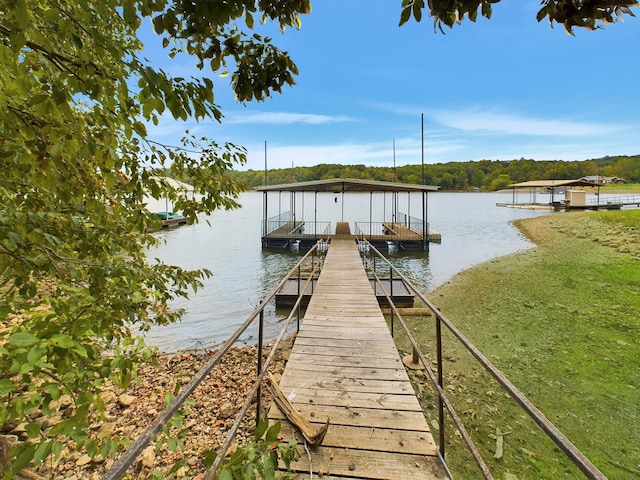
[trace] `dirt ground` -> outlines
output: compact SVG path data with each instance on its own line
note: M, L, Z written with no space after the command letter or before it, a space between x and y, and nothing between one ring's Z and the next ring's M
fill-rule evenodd
M140 456L135 464L129 469L126 479L146 479L151 471L156 470L167 473L178 460L186 459L186 465L177 472L176 478L186 477L198 480L205 477L202 451L215 451L223 444L227 432L244 403L246 396L253 386L256 373L256 347L235 347L230 350L194 392L187 407L188 412L183 427L188 430L184 438L184 448L173 451L169 448L166 439L159 441L159 449L152 443ZM166 406L165 395L188 382L215 352L197 354L187 353L169 356L158 356L151 362L140 365L138 371L140 379L123 392L111 387L105 389L102 395L106 408L106 422L98 421L91 425L92 437L108 434L134 441L137 437ZM17 479L43 480L47 479L62 480L98 479L114 464L114 458L105 459L99 454L92 458L84 451L76 451L72 448L65 448L59 459L46 462L37 470L31 469L23 472ZM231 450L245 443L253 434L256 416L254 403L244 418ZM292 340L288 339L283 349L276 355L274 364L270 370L276 377L282 372ZM268 410L272 401L266 388L262 388L261 400L262 417ZM66 409L63 398L59 410Z

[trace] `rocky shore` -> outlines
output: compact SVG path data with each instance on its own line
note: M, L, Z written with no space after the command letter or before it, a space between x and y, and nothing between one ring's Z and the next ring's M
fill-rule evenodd
M163 476L180 460L186 460L186 464L175 473L177 478L203 479L205 475L202 451L216 451L222 444L255 381L256 371L256 347L233 347L199 386L190 399L184 424L177 428L172 428L172 434L184 429L184 448L172 450L163 434L145 449L125 478L132 479L147 478L150 472L157 470ZM169 356L158 356L151 362L139 365L139 381L135 382L124 392L112 387L106 388L102 396L105 403L106 422L97 422L90 426L92 436L111 435L133 441L154 419L166 406L165 397L187 383L215 352L202 353L186 353ZM38 471L28 470L22 473L20 478L31 479L65 479L69 480L98 479L113 465L114 458L105 459L99 454L91 458L86 451L76 451L70 444L56 461L47 461ZM255 426L255 402L243 420L231 450L252 437ZM288 339L278 351L270 370L278 378L284 368L293 339ZM261 400L263 417L269 408L271 400L266 388L262 388Z

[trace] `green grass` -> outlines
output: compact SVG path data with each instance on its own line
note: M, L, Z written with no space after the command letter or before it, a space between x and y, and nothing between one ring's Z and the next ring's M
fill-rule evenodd
M639 479L640 472L640 210L556 214L518 222L519 227L538 244L537 248L494 260L462 273L432 293L430 298L441 310L593 463L611 479ZM559 478L580 478L580 473L546 436L451 336L444 338L445 364L445 388L497 479L515 475L517 479ZM480 475L458 437L447 428L447 461L457 478L476 478ZM407 318L413 332L433 360L433 319L428 318ZM415 375L416 387L432 427L436 428L433 392L424 376L420 373ZM503 455L495 459L498 436L505 433ZM398 334L399 347L408 351L406 340Z
M614 185L610 185L604 186L600 188L601 192L614 191L619 191L640 192L640 184L616 184Z

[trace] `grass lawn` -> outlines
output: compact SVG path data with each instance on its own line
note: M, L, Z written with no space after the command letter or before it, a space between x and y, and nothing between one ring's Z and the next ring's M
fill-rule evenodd
M617 191L633 193L640 193L640 184L614 184L612 185L608 185L601 187L601 192L606 193L613 191Z
M453 280L434 291L429 298L595 465L611 479L640 479L640 209L607 212L561 213L521 221L516 225L538 245L530 250L493 260L457 275ZM444 340L445 388L497 479L580 478L581 474L573 465L515 403L449 335ZM453 428L447 428L447 460L456 478L479 478L480 474ZM407 323L429 356L433 360L434 327L432 318L407 317ZM433 391L423 373L414 374L416 388L436 436L437 426ZM396 335L400 348L408 351L406 339Z

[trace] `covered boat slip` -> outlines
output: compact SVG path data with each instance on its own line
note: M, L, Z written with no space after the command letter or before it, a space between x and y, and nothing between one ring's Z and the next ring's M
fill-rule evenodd
M258 187L257 190L263 192L262 244L264 248L309 248L319 240L325 239L338 232L338 225L350 224L348 233L369 241L379 248L385 249L391 245L401 249L414 250L427 250L429 242L440 242L440 234L428 228L427 193L439 190L436 186L406 184L353 179L333 179ZM356 207L358 219L350 223L345 218L345 204L349 205L347 215L354 215L351 201L346 194L367 194L368 215L365 208ZM318 216L319 194L330 199L333 209L319 213L325 217L319 221ZM313 219L305 210L305 197L307 204L312 203ZM288 194L288 207L282 208L282 193ZM406 213L399 211L402 203Z
M366 274L354 239L333 238L323 267L280 382L280 387L293 406L316 428L322 427L329 418L330 424L321 445L303 450L303 439L274 403L268 418L284 423L281 432L285 441L295 436L300 444L300 458L292 465L297 479L308 478L312 471L314 478L385 479L420 479L445 478L445 474L432 436Z
M595 208L599 207L598 202L587 202L584 187L598 188L596 195L599 199L599 189L603 184L595 181L584 179L575 180L535 180L512 184L508 187L512 190L512 202L497 203L497 206L526 209L555 210L577 208L582 209ZM527 198L523 200L520 192L526 192ZM541 201L537 198L541 196Z

